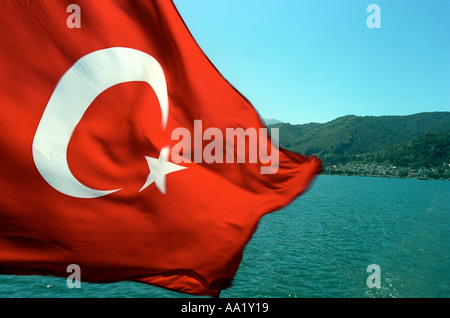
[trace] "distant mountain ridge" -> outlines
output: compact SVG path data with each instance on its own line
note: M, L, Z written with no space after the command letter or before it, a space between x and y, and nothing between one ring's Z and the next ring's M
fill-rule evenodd
M275 119L266 119L264 118L263 120L267 126L276 124L283 123L279 120Z
M280 123L269 126L279 128L279 140L280 146L298 153L309 155L315 155L327 162L335 162L341 160L348 160L357 158L362 159L361 155L378 153L378 159L382 153L386 158L389 149L398 153L400 149L412 151L411 141L419 137L423 139L424 134L438 134L427 137L430 142L439 140L439 147L446 148L447 137L435 137L450 130L450 112L428 112L404 116L361 116L349 115L341 117L326 123L314 123L295 125ZM406 143L410 144L407 148Z

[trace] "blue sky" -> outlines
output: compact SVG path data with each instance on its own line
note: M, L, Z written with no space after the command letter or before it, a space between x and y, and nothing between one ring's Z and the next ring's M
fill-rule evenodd
M293 124L313 122L327 122L343 115L404 115L428 111L450 111L450 0L387 0L383 1L345 0L173 0L188 27L202 49L226 79L251 101L262 117L278 119ZM378 4L381 10L381 28L368 28L366 21L370 14L365 10L371 3Z

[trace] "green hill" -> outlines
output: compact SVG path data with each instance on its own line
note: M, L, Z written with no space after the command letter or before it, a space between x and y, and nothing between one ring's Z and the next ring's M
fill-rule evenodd
M450 163L450 130L439 133L425 133L403 144L376 152L360 156L356 156L350 161L357 162L370 162L380 164L390 164L401 167L422 168L426 168L441 167L445 164Z
M328 164L354 162L367 162L414 166L419 165L428 160L432 159L429 164L441 164L445 162L450 162L449 153L450 112L432 112L403 116L366 116L362 117L352 115L341 117L324 124L312 123L300 125L292 125L283 123L269 126L279 128L280 146L302 154L315 155L322 159L325 165Z

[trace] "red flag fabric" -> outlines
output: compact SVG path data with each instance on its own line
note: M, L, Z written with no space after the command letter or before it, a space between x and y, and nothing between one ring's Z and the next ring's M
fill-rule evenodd
M0 12L0 143L2 150L0 162L0 274L8 274L68 276L67 265L80 265L82 281L90 282L137 281L185 293L215 296L229 286L239 266L244 248L254 232L261 217L288 204L309 187L312 180L320 171L320 160L292 153L276 147L265 134L265 127L252 105L224 79L202 52L184 24L173 3L169 1L127 0L77 0L78 7L69 6L72 1L52 1L4 0Z

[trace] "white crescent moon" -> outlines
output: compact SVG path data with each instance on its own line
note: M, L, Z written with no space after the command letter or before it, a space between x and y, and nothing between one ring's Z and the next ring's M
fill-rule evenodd
M58 83L45 109L35 134L32 147L34 162L39 172L49 185L66 195L79 198L94 198L110 194L121 189L107 190L106 191L93 189L84 185L75 178L69 168L67 160L67 150L72 134L88 108L97 96L107 89L117 84L133 81L140 81L148 83L153 89L159 101L162 115L162 126L164 130L167 123L169 109L168 102L167 86L163 70L158 61L148 54L135 49L120 47L113 47L96 51L86 55L77 61L62 77Z

